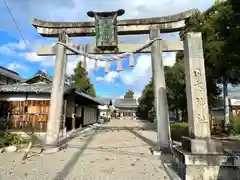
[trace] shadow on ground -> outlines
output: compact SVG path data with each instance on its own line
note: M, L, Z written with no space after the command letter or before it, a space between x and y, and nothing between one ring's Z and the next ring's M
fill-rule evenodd
M80 148L79 147L79 151L76 152L68 162L63 169L63 170L60 171L54 179L53 177L53 180L57 180L61 179L64 180L66 178L73 168L78 160L92 140L95 135L96 137L97 131L94 131L94 133L90 135L90 137L85 141L84 145Z
M136 145L134 146L123 146L115 147L117 146L105 148L101 147L85 148L88 149L93 150L101 152L112 152L124 155L139 156L145 157L149 157L149 154L148 156L143 154L144 153L135 153L124 150L119 150L122 149L129 149L131 148L148 146L149 148L151 147L155 147L157 143L141 135L141 134L137 132L135 132L140 130L142 131L146 130L150 130L149 128L139 127L121 127L113 126L110 126L106 127L100 127L95 130L99 133L104 132L123 131L129 132L147 144ZM68 144L68 148L72 148L81 149L81 146L69 145ZM77 139L82 140L84 140L85 139L79 138Z
M152 140L144 136L137 131L154 131L155 129L155 125L147 122L146 123L142 123L141 126L134 126L130 127L126 126L103 126L97 127L94 131L94 133L90 135L87 139L75 136L70 139L68 139L68 141L74 138L85 141L83 146L77 146L73 144L69 144L68 148L75 148L79 150L72 156L72 157L61 171L57 174L53 180L55 180L62 179L62 180L66 179L69 173L71 172L78 160L82 155L85 150L88 149L92 150L96 152L106 152L115 153L123 155L128 155L136 157L150 158L152 157L143 153L135 152L129 152L125 149L139 147L141 146L156 147L157 143ZM108 147L107 148L101 147L88 147L93 138L93 137L102 132L112 132L114 131L125 131L130 133L144 142L143 144L132 146ZM166 162L169 162L169 156L162 156L159 158L161 162L158 163L163 164ZM90 155L92 154L87 154Z

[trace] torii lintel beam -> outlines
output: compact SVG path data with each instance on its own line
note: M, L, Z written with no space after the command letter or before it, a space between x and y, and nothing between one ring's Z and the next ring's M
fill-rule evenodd
M118 34L121 35L147 34L148 34L152 25L156 25L161 29L161 33L165 33L174 32L181 30L185 25L185 20L191 17L196 11L196 8L191 10L187 11L177 14L169 16L149 18L135 19L122 20L118 20L117 24L118 26ZM31 23L37 30L40 35L47 37L58 37L59 33L63 31L67 32L69 36L95 36L95 22L54 22L46 21L35 19L33 19Z
M127 52L133 52L143 46L141 45L143 44L119 44L118 47L118 52L106 51L99 51L94 44L82 45L72 44L71 47L75 48L82 51L86 50L85 51L90 54L115 54ZM162 48L158 51L169 52L182 51L183 49L183 42L181 41L172 42L168 42L164 40L162 40ZM40 56L51 56L56 55L56 51L55 46L47 45L49 46L42 46L38 48L37 53ZM147 53L151 52L151 50L148 46L148 48L142 50L140 53ZM75 53L71 51L67 50L67 55L75 55Z

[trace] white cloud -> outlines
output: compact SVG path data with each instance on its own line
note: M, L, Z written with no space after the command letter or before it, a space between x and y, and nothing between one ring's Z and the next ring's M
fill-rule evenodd
M168 53L163 53L163 62L164 66L173 66L176 61L176 53L175 52L172 52Z
M0 45L0 54L1 54L13 57L13 56L17 56L17 53L13 50L7 46L6 45L2 45L1 47Z
M148 83L152 76L151 57L151 55L147 55L143 54L145 55L140 55L137 60L136 66L134 67L132 71L123 71L120 73L120 77L123 83L126 87L131 88L136 91L141 91L147 83ZM163 64L168 66L172 66L175 62L176 57L176 53L163 53Z
M119 76L119 75L116 71L112 71L108 73L104 78L106 82L112 82L115 78Z
M34 52L21 52L19 55L25 58L26 60L34 62L38 62L43 61L44 57L39 56Z
M29 47L28 45L30 44L29 41L23 41L21 40L17 42L12 42L5 44L1 45L0 48L0 53L4 55L6 55L12 57L25 57L23 58L29 61L38 62L45 58L43 57L41 57L36 54L33 50L27 48Z
M22 64L20 64L15 61L13 62L8 64L7 67L9 69L15 71L20 69L24 71L28 71L28 70L27 66L26 66Z
M21 51L26 50L29 43L29 41L25 41L25 42L21 40L17 42L10 42L6 44L1 45L0 48L0 53L4 55L15 57L19 56L19 52L18 54L17 51Z
M111 71L107 73L108 74L103 77L98 77L100 76L96 77L96 81L99 82L101 82L112 83L115 79L116 78L119 76L119 73L115 71Z
M150 55L140 55L137 60L136 66L134 67L132 71L123 71L120 73L120 77L124 85L129 88L134 88L138 89L140 87L145 86L147 82L148 82L152 75L151 72L151 66Z
M26 48L25 43L22 41L20 41L15 43L11 42L6 44L1 45L0 48L0 53L4 55L11 56L18 56L18 55L16 51L17 50L25 50Z
M104 81L104 77L97 76L96 79L97 82L103 82Z
M21 40L17 43L9 43L6 45L10 48L17 50L23 50L27 49L29 44L30 44L30 42L26 40L26 41Z

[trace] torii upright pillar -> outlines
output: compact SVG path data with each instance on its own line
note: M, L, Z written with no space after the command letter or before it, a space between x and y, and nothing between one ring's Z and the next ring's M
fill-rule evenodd
M46 135L45 144L47 146L58 146L59 140L60 124L63 117L62 116L63 103L64 87L65 74L66 70L66 65L67 61L66 54L67 49L63 45L57 44L57 48L56 59L54 69L54 75L53 80L51 97L49 113L47 127L47 131ZM65 33L61 33L59 36L59 41L65 43L69 42L68 41L68 35Z
M170 143L169 124L168 105L167 101L166 90L166 86L164 72L164 68L162 56L162 52L158 50L161 49L161 40L157 40L152 44L151 49L152 71L153 78L154 96L154 102L156 114L157 132L157 140L159 144L157 148L157 150L159 150L164 153L170 152ZM150 40L153 40L160 37L160 31L157 26L152 26L150 32Z

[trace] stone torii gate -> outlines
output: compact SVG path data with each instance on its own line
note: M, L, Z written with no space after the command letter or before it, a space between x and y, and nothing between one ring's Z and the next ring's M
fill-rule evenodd
M161 152L169 152L171 148L174 157L174 163L177 171L182 179L214 180L221 179L226 180L230 177L233 179L240 179L239 174L240 161L238 156L228 153L224 153L221 143L211 138L207 94L205 69L201 33L187 33L184 38L184 42L179 41L172 43L160 39L160 32L165 33L178 31L185 27L185 20L189 18L196 10L192 10L171 16L140 19L123 20L117 21L117 16L124 14L123 10L109 12L88 12L89 17L95 17L95 22L51 22L34 19L32 23L36 28L39 34L46 37L54 37L58 38L57 45L53 47L49 46L43 46L38 49L38 55L45 56L56 55L56 58L52 91L46 138L46 145L57 146L58 142L63 100L64 78L66 70L67 59L67 55L79 54L85 57L91 58L97 61L101 60L109 62L116 60L121 63L121 59L136 52L151 52L154 92L154 103L156 111L157 127L157 135ZM162 53L163 52L181 51L184 50L184 59L186 87L188 114L189 137L182 137L182 145L177 145L171 146L169 133L168 110ZM143 46L136 44L118 44L117 35L132 35L134 34L149 34L151 41ZM69 37L88 36L96 36L96 45L77 45L69 43ZM118 53L131 51L111 58L98 57L90 54ZM106 72L110 69L107 62ZM130 66L134 65L130 60ZM118 68L119 72L122 69Z
M133 52L151 53L154 90L154 102L156 111L157 127L157 135L161 151L170 151L169 121L168 118L168 109L166 93L166 87L164 73L164 69L162 57L162 52L183 51L183 41L172 42L168 42L164 40L160 40L160 33L167 33L180 31L181 29L185 27L185 20L191 17L195 10L186 11L175 15L163 17L147 18L141 19L117 20L117 16L123 15L124 10L117 10L119 11L107 12L88 12L89 17L95 17L95 22L52 22L35 19L32 20L32 24L37 30L39 34L45 37L49 37L58 38L58 43L54 46L43 46L39 48L37 53L41 56L49 56L56 55L56 58L52 92L47 130L46 141L46 145L57 145L58 141L59 128L62 111L62 101L64 81L64 76L66 71L67 55L73 55L82 52L89 54L97 54ZM148 46L143 46L140 44L117 44L117 35L135 35L137 34L149 34L151 42ZM69 41L69 37L81 37L83 36L96 36L97 40L96 45L91 44L79 45L71 44ZM108 26L103 27L108 23Z

